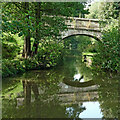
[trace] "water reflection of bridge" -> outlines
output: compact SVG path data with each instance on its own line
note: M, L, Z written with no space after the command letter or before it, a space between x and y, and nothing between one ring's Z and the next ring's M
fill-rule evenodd
M58 94L59 98L59 99L62 103L63 104L75 104L81 102L92 101L96 101L98 99L97 90L96 92L97 87L96 85L88 87L86 87L82 88L69 86L63 83L60 84L61 88Z
M60 89L56 95L57 96L59 100L62 105L77 104L84 102L91 101L96 101L98 99L98 95L96 89L97 91L97 86L95 85L87 87L74 87L67 85L63 83L61 83L59 84L60 88ZM27 89L24 89L24 92L22 96L23 96L25 97L21 97L17 96L17 104L18 102L17 106L23 105L23 102L25 99L30 102L34 102L34 100L36 99L38 95L42 96L40 95L44 94L44 91L40 90L42 89L38 87L38 92L36 92L35 88L33 94L29 88L28 90L28 86ZM33 95L34 93L35 99L33 97L32 99L32 93ZM53 99L51 95L50 100ZM37 87L37 86L34 85L34 87ZM33 85L32 83L31 85ZM48 100L49 102L49 99Z

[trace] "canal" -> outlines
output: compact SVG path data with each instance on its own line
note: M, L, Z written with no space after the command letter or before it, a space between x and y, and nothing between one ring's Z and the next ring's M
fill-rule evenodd
M86 118L118 118L119 108L119 83L120 77L113 73L104 72L102 73L93 73L92 69L83 62L82 61L82 57L79 53L73 54L75 53L69 54L65 55L62 63L58 66L54 68L45 70L35 70L29 71L21 75L15 77L5 78L3 79L2 88L2 114L3 118L80 118L84 120Z

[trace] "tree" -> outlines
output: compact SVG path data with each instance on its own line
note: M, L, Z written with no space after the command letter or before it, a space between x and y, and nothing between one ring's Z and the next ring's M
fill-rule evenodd
M24 55L26 59L29 55L30 57L31 52L31 48L30 35L30 30L28 26L27 31L27 33L24 39L24 53L26 55ZM24 4L24 10L26 14L26 17L29 21L29 13L28 15L29 8L29 4L30 3L26 2ZM26 22L28 25L29 27L29 22L27 20Z
M33 46L35 48L33 52L33 54L36 54L37 52L39 41L40 37L39 30L40 32L40 28L38 27L36 27L36 35L35 40ZM36 3L35 6L35 15L36 21L36 25L39 25L40 19L40 13L41 7L41 3Z
M91 18L102 19L111 19L112 18L117 19L119 15L119 3L117 2L96 2L92 3L89 9L90 14L85 17Z
M20 36L24 35L25 36L24 49L25 56L26 58L30 55L31 51L31 42L30 40L32 36L34 39L32 50L33 55L37 53L38 46L41 39L45 39L46 36L50 36L55 39L57 40L60 35L60 31L64 31L67 28L65 24L65 18L58 16L78 16L80 12L82 14L84 14L88 12L82 8L84 8L84 5L80 3L55 3L53 2L49 3L43 2L29 3L19 2L16 2L12 3L4 3L3 10L3 31L6 32L10 32L13 34L19 33L17 34ZM76 11L77 9L77 13Z
M119 52L120 44L119 40L120 36L119 31L119 27L116 21L115 22L115 23L111 25L109 25L109 27L105 30L103 32L102 38L101 42L98 42L98 47L97 51L98 53L95 57L94 55L93 62L93 67L95 71L99 70L98 71L104 70L118 72L119 74L120 70L120 50Z

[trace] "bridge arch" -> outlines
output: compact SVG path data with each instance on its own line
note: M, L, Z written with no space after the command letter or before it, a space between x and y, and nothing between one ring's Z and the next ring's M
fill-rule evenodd
M101 36L102 34L101 32L102 28L100 28L99 21L98 19L91 19L81 18L77 18L73 17L75 18L68 18L70 19L66 20L66 24L68 27L67 31L65 31L61 33L62 37L62 39L64 39L68 37L78 35L82 35L92 37L99 41L101 40Z
M63 33L62 34L62 39L68 38L68 37L80 35L85 36L91 37L97 40L97 41L101 41L101 33L97 33L88 31L82 31L78 30L80 31L67 31ZM97 35L96 36L96 34L97 34Z

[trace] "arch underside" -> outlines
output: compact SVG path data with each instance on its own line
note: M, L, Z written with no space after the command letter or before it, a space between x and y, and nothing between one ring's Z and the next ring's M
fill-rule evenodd
M83 35L91 37L99 41L100 41L101 37L101 32L97 31L93 31L83 30L78 30L70 29L70 30L62 32L62 39L64 39L71 36L79 35Z

